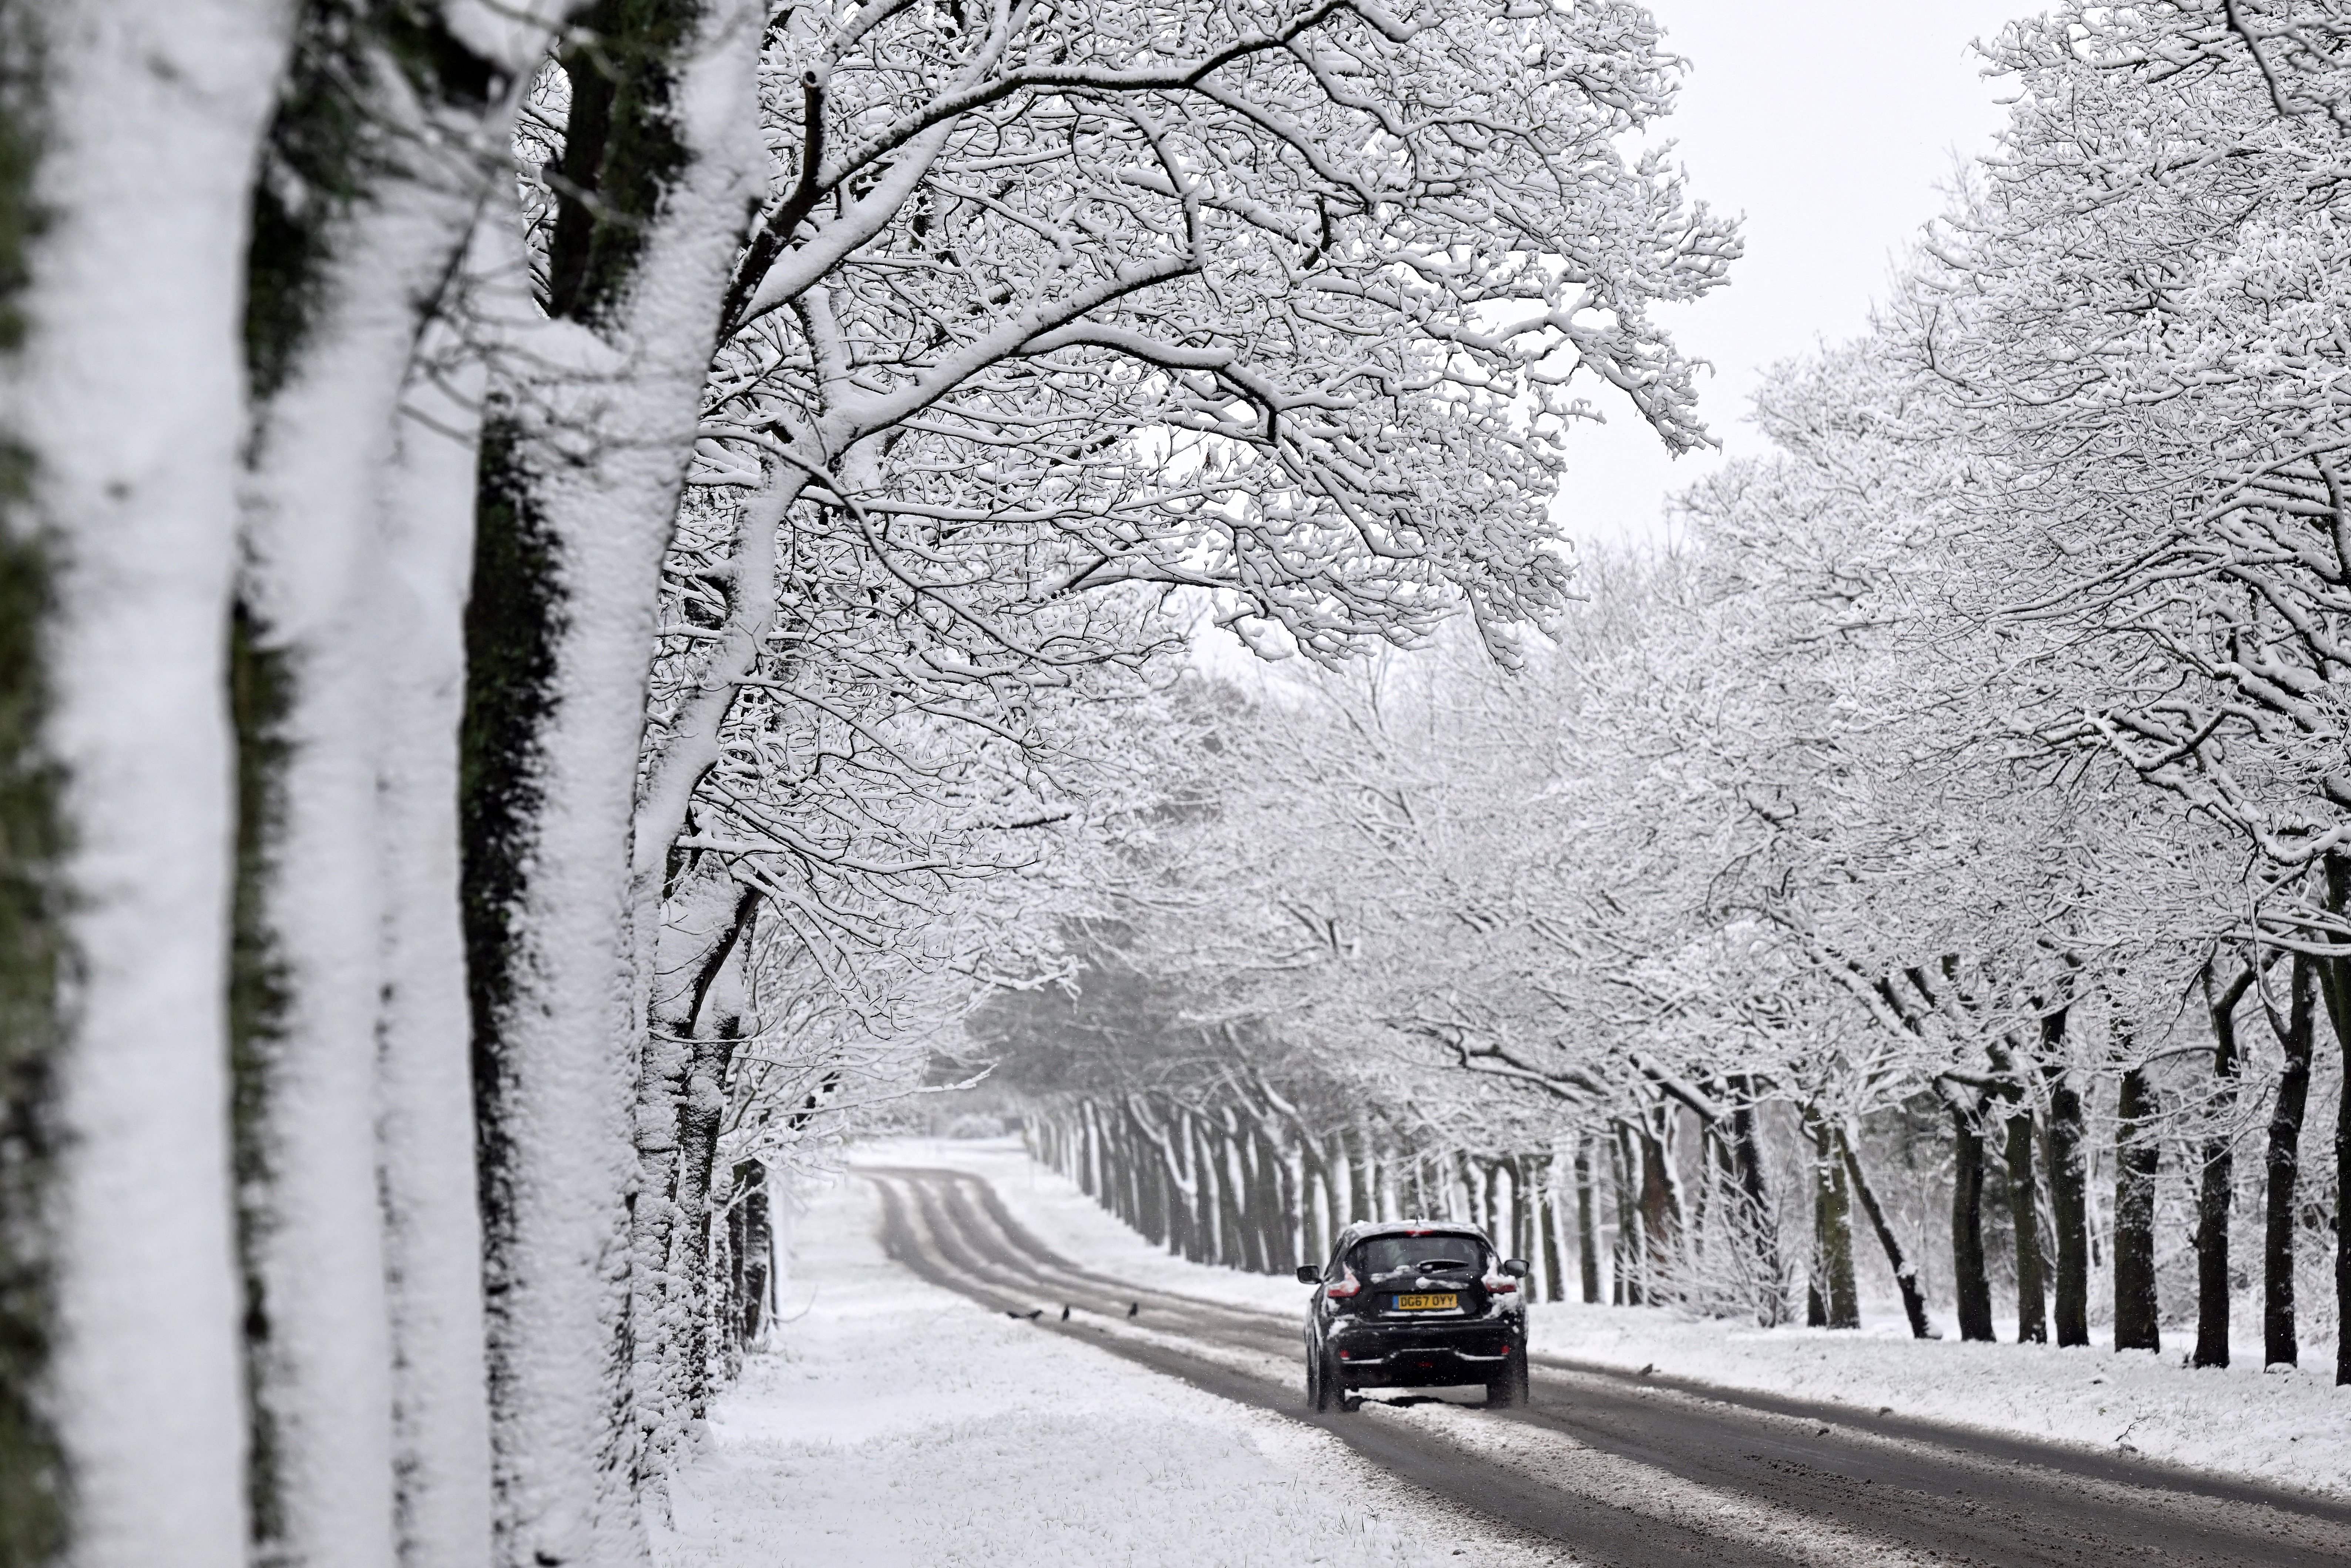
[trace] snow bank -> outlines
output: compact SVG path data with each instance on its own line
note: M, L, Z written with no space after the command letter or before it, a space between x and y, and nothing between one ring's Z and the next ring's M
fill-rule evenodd
M1792 1396L1980 1430L2124 1453L2296 1489L2340 1500L2351 1496L2351 1390L2333 1387L2330 1364L2264 1374L2257 1349L2229 1369L2189 1369L2181 1348L2167 1354L1909 1339L1897 1323L1862 1333L1682 1320L1666 1312L1557 1303L1534 1308L1531 1333L1535 1354L1740 1390Z
M2167 1354L1911 1339L1893 1316L1859 1333L1686 1320L1666 1311L1552 1303L1532 1308L1531 1339L1534 1354L1732 1390L1808 1400L1994 1434L2123 1454L2351 1500L2351 1391L2331 1385L2331 1355L2315 1354L2298 1371L2262 1373L2258 1343L2241 1345L2232 1368L2193 1370L2183 1364L2184 1343ZM1097 1206L1071 1181L1029 1159L1015 1138L987 1140L898 1139L862 1146L860 1162L944 1166L989 1177L1013 1214L1048 1245L1080 1265L1161 1288L1294 1315L1302 1310L1304 1290L1294 1282L1172 1259Z
M880 1207L870 1186L853 1178L820 1197L801 1218L776 1352L749 1358L744 1378L717 1403L705 1451L675 1484L674 1522L655 1542L658 1568L910 1568L919 1565L1120 1568L1188 1561L1235 1568L1348 1562L1454 1568L1462 1561L1515 1568L1555 1561L1397 1484L1318 1429L1242 1408L927 1285L889 1262L874 1239Z

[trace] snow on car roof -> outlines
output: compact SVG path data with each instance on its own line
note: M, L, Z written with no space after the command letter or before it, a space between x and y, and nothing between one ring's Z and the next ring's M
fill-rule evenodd
M1348 1226L1340 1234L1336 1246L1344 1247L1369 1238L1401 1235L1458 1235L1472 1238L1490 1248L1494 1245L1482 1230L1474 1225L1422 1218L1382 1222L1358 1222Z

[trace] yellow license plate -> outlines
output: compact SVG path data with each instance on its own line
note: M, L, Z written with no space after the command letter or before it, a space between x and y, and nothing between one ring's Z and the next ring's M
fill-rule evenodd
M1454 1293L1405 1294L1396 1297L1396 1307L1403 1311L1451 1310L1458 1307L1458 1295Z

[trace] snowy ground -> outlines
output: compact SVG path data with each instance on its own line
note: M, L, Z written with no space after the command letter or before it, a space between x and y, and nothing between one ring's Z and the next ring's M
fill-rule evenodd
M1686 1321L1666 1312L1552 1303L1533 1309L1533 1353L1743 1390L1799 1397L1967 1427L2143 1457L2351 1500L2351 1390L2333 1387L2331 1353L2294 1372L2262 1373L2256 1345L2230 1370L2189 1370L2179 1349L2164 1354L1908 1339L1896 1320L1860 1334ZM900 1140L867 1145L859 1157L872 1162L946 1166L989 1176L1016 1218L1073 1262L1165 1289L1295 1314L1307 1292L1292 1281L1189 1263L1165 1255L1092 1202L1072 1183L1028 1159L1017 1140Z
M755 1357L713 1414L707 1451L678 1485L673 1526L659 1540L659 1568L968 1568L1017 1563L1022 1568L1118 1568L1190 1562L1205 1568L1285 1568L1323 1563L1532 1568L1565 1559L1522 1544L1397 1484L1320 1430L1239 1407L1091 1348L1005 1318L915 1279L885 1258L875 1237L879 1203L866 1184L852 1179L823 1196L798 1220L778 1351Z

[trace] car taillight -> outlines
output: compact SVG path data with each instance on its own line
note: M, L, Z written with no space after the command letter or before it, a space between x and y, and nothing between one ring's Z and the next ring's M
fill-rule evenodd
M1330 1298L1351 1298L1359 1292L1362 1287L1360 1282L1349 1269L1344 1270L1343 1280L1326 1285L1325 1295Z
M1490 1294L1514 1293L1519 1288L1513 1280L1489 1276L1480 1282Z

